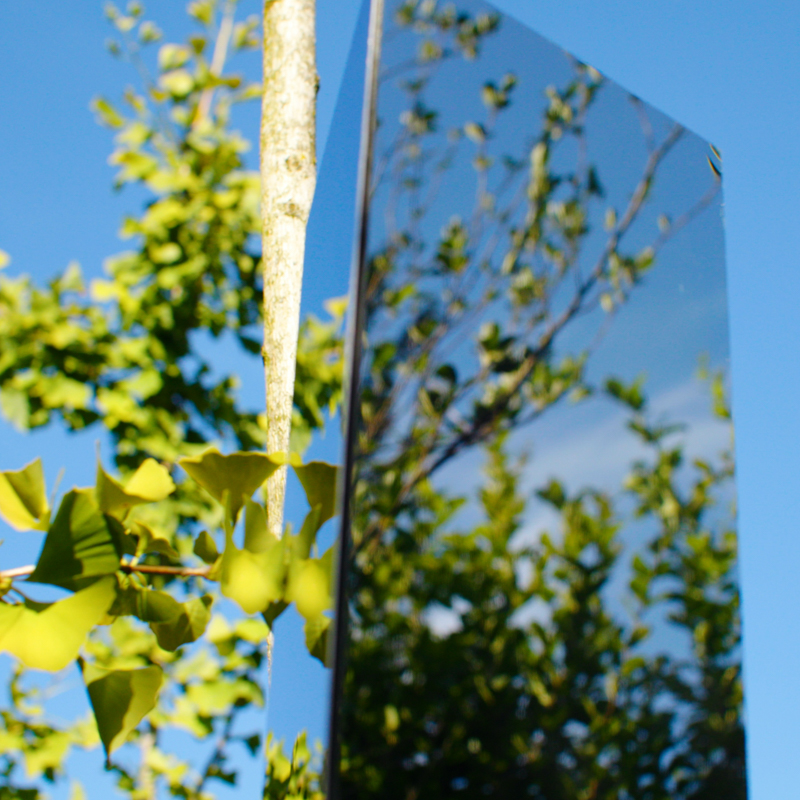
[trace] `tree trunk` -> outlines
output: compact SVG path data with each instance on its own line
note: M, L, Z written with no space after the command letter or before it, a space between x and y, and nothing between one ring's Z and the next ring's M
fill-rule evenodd
M316 161L315 144L317 76L315 58L315 0L266 0L264 7L264 79L261 128L261 201L264 280L264 341L263 354L265 366L268 452L288 452L292 412L300 302L306 231L316 180ZM270 530L279 537L282 531L286 467L276 472L267 482L267 504Z

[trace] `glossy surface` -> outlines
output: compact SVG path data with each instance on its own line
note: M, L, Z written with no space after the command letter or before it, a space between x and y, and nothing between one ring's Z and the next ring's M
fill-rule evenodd
M389 3L386 16L365 283L365 321L352 501L352 540L346 570L348 630L340 721L341 797L743 798L745 790L730 426L726 408L727 331L718 156L707 144L487 5L459 1L453 11L425 3Z

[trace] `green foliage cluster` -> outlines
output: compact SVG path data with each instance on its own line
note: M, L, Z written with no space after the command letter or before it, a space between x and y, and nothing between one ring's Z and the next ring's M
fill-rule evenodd
M556 481L540 491L560 521L558 532L522 549L512 545L527 503L519 488L521 466L507 456L508 434L565 401L595 391L584 378L591 349L558 349L579 318L619 310L650 268L664 240L708 203L705 198L645 247L624 244L663 162L682 132L677 128L656 144L627 209L603 208L604 188L592 164L564 167L558 148L583 143L588 111L604 85L599 73L578 63L573 82L551 91L540 128L525 153L493 153L496 130L515 99L515 75L488 76L481 91L486 117L464 121L435 153L440 113L426 104L426 87L441 65L454 58L479 59L484 39L500 29L500 17L413 0L400 4L396 24L418 37L402 128L377 186L408 213L373 254L367 303L370 338L363 390L352 596L358 636L351 643L343 719L348 741L342 762L344 786L388 797L485 794L473 777L489 766L495 791L590 800L743 797L743 741L734 529L713 509L732 477L731 459L697 464L687 485L684 453L670 428L651 423L642 386L609 379L605 390L631 409L631 429L652 454L630 470L626 503L591 489L572 496ZM292 453L264 455L265 416L239 407L234 376L214 380L203 337L225 337L260 366L259 179L245 168L246 140L231 130L231 107L258 97L259 88L226 71L214 54L257 47L257 20L233 21L234 4L199 0L188 7L199 28L183 44L165 43L138 3L107 10L116 31L111 53L131 61L144 77L141 90L126 90L121 107L101 97L93 105L99 120L115 132L117 182L147 191L143 213L122 223L132 250L107 260L107 278L87 285L73 264L46 287L0 273L0 405L7 419L24 431L57 421L71 431L96 426L109 431L118 477L99 466L95 483L48 502L40 462L0 474L0 513L14 528L47 533L35 571L6 570L0 582L0 648L17 656L0 722L0 798L40 799L43 783L62 780L70 750L103 746L120 790L133 800L163 796L207 800L219 783L236 784L235 752L267 755L265 798L322 798L319 762L300 735L288 756L280 744L245 726L246 711L264 704L263 674L273 623L292 603L304 619L308 650L325 660L332 554L316 552L315 535L333 512L334 467L299 457L342 398L341 300L329 303L330 320L304 322L298 354ZM433 207L422 165L442 175L467 154L479 188L474 218L448 220L433 242L425 219ZM481 447L488 459L478 525L458 532L454 520L465 499L433 485L436 472L463 452ZM258 490L273 469L289 464L302 484L310 509L298 532L272 537ZM95 718L62 722L48 714L49 687L31 679L30 669L58 670L77 659ZM208 759L198 766L168 749L175 730L212 744ZM651 631L666 619L686 635L684 656L661 654ZM623 619L607 603L608 586L623 571L636 605ZM423 621L432 605L458 613L460 630L440 638ZM631 560L621 545L632 515L654 533ZM588 273L580 267L599 209L608 237ZM443 784L416 783L415 766L438 761L451 771ZM25 575L65 594L44 604L29 597ZM505 625L533 601L539 612L523 625ZM473 360L454 357L453 342L474 344ZM484 323L477 341L464 334L478 318ZM716 384L717 411L727 415L721 384Z
M219 554L213 537L203 530L192 546L196 558L208 566L186 570L162 563L183 561L165 533L155 530L137 514L138 508L164 500L176 489L168 470L153 460L146 460L123 485L98 466L96 486L66 492L52 522L39 460L19 471L0 473L0 516L19 530L44 528L46 535L40 556L28 579L32 582L62 588L74 593L51 604L32 601L19 585L7 580L0 610L0 649L14 655L25 667L58 672L78 657L89 633L100 625L112 625L122 618L124 631L133 631L128 617L147 623L155 639L144 637L143 666L132 667L112 649L94 660L78 659L102 741L108 757L155 707L169 655L202 637L211 619L212 594L184 591L183 602L160 586L164 578L193 575L205 582L219 581L221 594L235 601L246 614L262 614L265 622L254 629L263 643L273 622L293 602L306 620L306 637L310 653L325 662L330 619L323 614L331 607L332 548L319 558L313 554L317 531L333 514L336 471L330 465L253 452L222 455L214 449L178 462L185 472L222 506L225 547ZM279 539L268 531L265 505L250 498L285 461L292 461L312 507L298 535L287 534ZM238 548L233 535L243 508L245 512L243 546ZM235 700L236 682L220 686L229 697L218 709L218 713ZM251 677L246 699L259 702L261 691ZM186 698L192 695L192 685L184 687Z
M205 0L187 6L195 29L184 43L166 43L139 3L105 9L117 37L108 43L113 56L129 61L141 76L140 88L126 88L120 105L100 97L91 104L99 122L113 131L117 187L134 186L147 194L141 215L125 218L120 232L132 248L105 261L106 278L88 283L75 263L43 287L26 276L0 275L0 406L6 418L22 431L57 422L71 432L97 426L109 434L119 478L98 467L95 486L68 491L51 511L39 462L0 475L0 513L15 529L47 532L35 569L6 570L0 583L0 648L19 659L3 719L0 794L11 797L41 798L41 781L61 781L70 749L104 747L119 788L130 797L209 798L215 780L235 784L238 770L228 763L237 749L257 758L264 753L264 731L242 730L249 710L264 705L264 669L274 620L293 603L304 618L310 654L326 660L331 554L316 553L315 534L332 513L335 469L320 463L303 464L300 455L341 402L343 301L329 301L330 320L307 319L300 330L292 455L264 456L265 415L241 407L234 375L216 376L205 343L211 336L251 358L255 375L261 372L260 179L243 161L250 144L230 126L233 106L260 98L260 87L225 69L226 57L260 46L257 17L235 21L236 3ZM296 534L278 540L267 533L265 507L256 494L271 471L287 463L296 471L310 501L310 513ZM50 718L45 690L30 669L61 670L78 658L95 719L66 723ZM169 753L169 737L176 730L216 744L205 766ZM31 600L25 578L71 592L53 603ZM310 759L297 756L293 775L305 782ZM224 455L209 446L217 443L240 452ZM59 674L50 692L70 677ZM11 261L3 252L0 270Z

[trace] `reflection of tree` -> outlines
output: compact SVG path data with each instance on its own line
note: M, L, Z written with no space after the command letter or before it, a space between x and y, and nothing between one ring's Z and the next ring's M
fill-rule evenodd
M511 463L504 449L509 433L538 418L565 398L588 394L584 365L606 325L635 289L667 239L710 204L719 186L713 173L709 190L643 248L638 227L654 181L683 131L676 125L658 137L643 107L634 99L650 155L622 213L606 212L604 239L595 230L604 191L598 170L589 160L585 126L604 81L595 70L578 63L565 89L550 89L541 128L521 152L498 152L508 139L502 124L513 105L516 77L508 74L482 84L485 120L463 120L455 131L439 131L442 113L427 103L447 62L479 56L484 39L501 27L499 17L437 9L433 3L403 2L389 37L393 53L402 35L413 41L415 56L385 67L385 86L402 80L407 101L395 132L385 123L372 208L385 207L386 241L373 244L367 286L366 354L363 365L351 575L351 631L343 717L343 784L345 797L528 796L547 798L736 798L745 796L734 533L722 530L708 510L733 473L727 458L718 466L697 462L690 488L679 474L684 453L666 430L649 425L638 389L610 380L607 390L632 409L634 432L653 450L652 462L636 465L627 484L654 533L636 556L622 550L622 515L611 498L594 490L572 496L555 481L539 493L560 517L561 534L525 547L510 547L527 504L517 488L521 465ZM480 492L481 524L454 533L463 500L430 481L435 472L476 446L487 454L486 483ZM668 618L692 640L685 656L658 654L646 624ZM469 215L452 216L454 175L465 162L474 170L475 204ZM608 608L604 588L623 566L630 571L631 621ZM452 610L459 620L456 631L438 635L425 620L436 604Z

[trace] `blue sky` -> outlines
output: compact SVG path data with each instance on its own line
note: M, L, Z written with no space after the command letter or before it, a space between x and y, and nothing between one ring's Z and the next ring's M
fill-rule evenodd
M800 560L800 422L795 411L800 388L800 316L796 311L800 297L798 197L800 193L800 161L796 152L800 122L800 8L791 0L661 0L605 0L497 0L495 4L716 144L724 153L726 238L733 365L733 391L739 473L741 566L744 606L749 763L752 800L793 797L796 790L796 742L800 740L800 582L797 577ZM10 272L27 271L43 279L76 258L90 275L98 274L102 259L122 248L114 233L123 214L139 205L134 194L111 195L108 134L94 125L87 103L96 92L114 96L130 77L125 67L110 60L101 46L108 33L98 1L75 3L1 4L0 22L0 246L14 257ZM329 124L357 12L356 0L319 0L320 150ZM36 452L58 459L67 441L54 430L23 440L4 426L0 431L0 467L16 467ZM93 468L94 435L70 441L69 483L89 482ZM148 3L148 12L174 37L184 31L183 3L160 0ZM326 293L339 293L346 287L348 264L338 261L324 266ZM349 234L349 225L328 220L322 227ZM258 2L241 0L244 13L258 13ZM270 722L278 725L276 690ZM338 200L347 209L346 186ZM260 392L259 375L249 391Z

